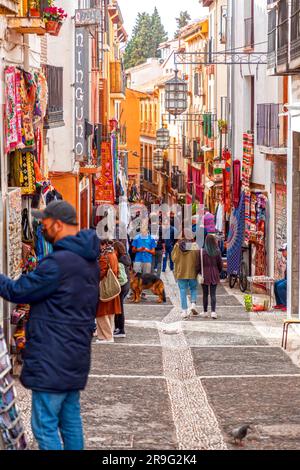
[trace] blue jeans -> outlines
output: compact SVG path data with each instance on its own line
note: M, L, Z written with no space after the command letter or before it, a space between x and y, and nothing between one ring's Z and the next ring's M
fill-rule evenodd
M276 304L278 305L282 305L286 306L287 304L287 280L285 279L277 281L276 281L274 285L274 289L276 300Z
M163 257L163 266L162 271L165 272L166 270L168 258L169 258L170 262L170 269L172 272L174 268L174 264L171 258L171 254L173 250L174 247L172 246L168 246L167 245L165 254Z
M40 450L83 450L84 446L82 422L80 412L80 391L61 393L53 393L32 391L32 415L31 422L33 434L37 441Z
M192 303L196 303L197 299L197 290L198 284L197 279L179 279L178 281L179 291L180 289L181 306L182 310L186 310L188 309L187 298L188 291L190 290L191 297L191 301Z

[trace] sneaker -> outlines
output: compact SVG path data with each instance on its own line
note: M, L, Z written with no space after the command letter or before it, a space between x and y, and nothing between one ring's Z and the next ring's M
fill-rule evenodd
M118 338L125 338L126 336L125 332L121 332L120 330L116 331L115 331L113 335L114 337L115 339L115 337Z
M94 342L97 344L100 344L113 343L114 341L113 337L112 339L108 340L102 339L98 339Z
M183 310L181 313L181 317L183 320L187 320L189 317L190 316L188 311L187 310Z
M193 316L199 316L199 313L196 309L196 305L197 304L193 303L192 302L190 311L192 315Z
M212 312L211 314L211 318L213 319L217 319L218 317L216 312Z
M208 312L202 312L199 314L201 318L208 318L209 316Z

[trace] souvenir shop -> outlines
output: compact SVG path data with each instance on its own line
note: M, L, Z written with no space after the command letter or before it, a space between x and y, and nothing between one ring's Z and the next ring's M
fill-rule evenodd
M44 240L42 233L42 228L38 221L31 218L31 208L42 208L54 200L61 199L61 195L54 188L48 178L47 165L43 147L45 137L43 123L47 107L47 84L45 76L42 70L26 71L19 67L11 66L5 68L4 76L5 96L5 121L4 125L5 145L5 151L7 158L8 180L8 188L6 206L6 239L7 265L5 270L8 276L15 279L21 274L30 272L34 269L38 261L51 251L51 245ZM28 305L15 305L7 304L3 328L0 332L0 435L0 446L8 449L25 448L26 444L19 417L11 373L18 374L22 360L22 354L25 344L25 325L30 313Z
M233 160L229 149L224 149L222 155L222 162L214 165L215 183L211 196L215 214L217 231L222 233L227 242L227 274L238 273L240 268L240 264L243 259L247 263L249 276L264 276L268 275L267 260L267 237L266 222L268 214L268 196L266 192L254 188L251 183L254 161L254 135L244 133L243 138L243 156L242 161L237 159Z

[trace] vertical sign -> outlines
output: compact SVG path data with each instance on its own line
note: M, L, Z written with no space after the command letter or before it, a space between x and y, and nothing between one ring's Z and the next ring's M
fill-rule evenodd
M86 27L75 27L75 160L82 162L87 154L87 142L85 138L85 119L89 119L89 33Z

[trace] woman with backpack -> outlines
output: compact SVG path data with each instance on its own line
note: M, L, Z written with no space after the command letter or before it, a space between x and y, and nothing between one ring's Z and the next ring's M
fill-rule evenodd
M124 306L124 302L129 292L130 288L130 274L131 258L126 252L125 246L122 242L116 241L114 244L114 249L118 259L119 267L119 277L118 277L121 287L120 302L121 300L121 315L115 316L115 325L114 338L126 338L125 329L125 321Z
M97 325L97 338L96 343L110 343L114 342L113 332L114 330L115 315L120 316L122 312L120 294L108 301L99 301L96 317ZM112 243L108 240L101 240L100 244L101 252L99 261L100 273L100 284L106 277L110 268L117 278L119 274L119 268L118 259Z
M210 292L211 302L211 318L217 319L216 306L216 294L217 286L220 282L220 274L223 268L222 258L221 255L216 238L213 234L208 234L205 241L204 249L200 249L200 260L199 264L201 269L202 279L203 301L203 312L199 315L202 317L208 317L208 297Z

